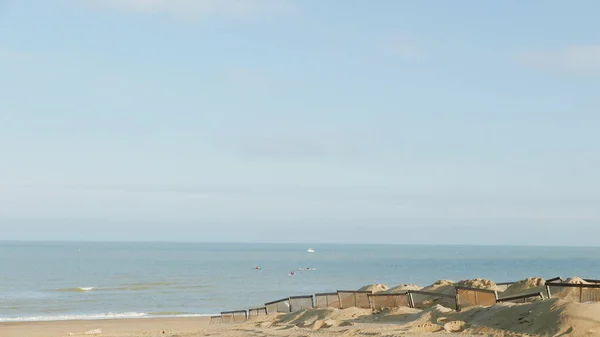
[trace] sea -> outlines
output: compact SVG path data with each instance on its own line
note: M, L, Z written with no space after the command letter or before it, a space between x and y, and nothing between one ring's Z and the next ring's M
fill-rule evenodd
M180 316L199 316L216 314L222 311L261 307L267 302L291 296L355 289L367 284L382 283L391 286L402 284L428 285L440 279L459 280L483 277L498 282L514 281L534 276L547 278L576 276L600 279L600 247L439 246L403 245L335 245L208 243L123 243L59 242L0 242L0 322Z

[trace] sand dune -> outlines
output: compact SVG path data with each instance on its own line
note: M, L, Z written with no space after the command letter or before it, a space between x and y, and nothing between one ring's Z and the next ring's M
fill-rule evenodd
M504 291L499 294L499 298L503 298L507 297L512 296L522 295L531 293L542 292L543 295L546 296L545 280L542 278L537 277L534 277L521 280L511 285Z
M405 292L409 290L420 290L423 288L419 286L412 284L401 284L385 291L385 293L400 293Z
M431 336L443 337L452 335L465 337L479 335L504 337L515 336L538 336L547 337L570 336L600 336L600 303L586 304L569 302L559 298L524 304L502 303L488 308L476 307L468 308L460 312L438 305L422 310L407 308L397 308L373 313L367 309L350 308L341 310L335 309L311 309L289 314L256 318L241 324L211 324L204 318L136 319L132 320L49 322L0 324L0 336L5 337L55 337L68 336L70 332L76 335L83 335L86 330L98 329L102 332L94 336L126 337L141 336L189 337L212 336L237 337L246 336L289 336L293 337L310 336L335 337L342 336Z
M383 292L388 290L388 288L386 285L382 284L373 284L369 285L366 285L357 290L360 291L370 291L374 293L376 293Z
M510 303L500 303L490 307L470 307L458 312L452 309L454 304L444 305L446 299L442 298L429 301L422 310L404 307L373 311L369 309L350 308L346 309L309 309L293 313L259 317L239 324L211 324L208 318L160 318L86 321L0 323L0 337L39 337L84 336L130 337L139 336L189 337L212 336L237 337L244 336L289 336L293 337L314 336L326 337L355 336L433 336L440 337L451 336L495 336L499 337L526 336L556 337L563 336L574 336L579 337L600 336L600 303L579 303L558 298L522 304ZM495 282L483 279L456 281L440 280L422 290L447 294L454 294L455 286L497 290ZM501 296L530 292L543 286L544 280L540 278L528 278L511 285ZM373 284L360 289L381 292L397 289L407 290L418 287L414 285L402 285L389 289L385 285ZM578 289L563 288L564 298L569 299L578 294ZM566 281L575 284L587 284L582 278L573 277Z
M446 333L479 334L498 336L528 335L549 336L567 335L572 336L600 336L600 303L586 304L570 302L559 299L523 304L505 303L486 308L474 307L458 312L442 306L436 305L424 310L405 308L399 308L373 313L368 310L355 308L339 310L331 309L308 310L292 314L283 315L276 318L266 318L269 327L304 328L313 330L330 329L338 327L350 327L366 331L371 328L382 333L412 333L416 334L437 332ZM264 321L257 325L265 327ZM385 324L385 328L376 326Z

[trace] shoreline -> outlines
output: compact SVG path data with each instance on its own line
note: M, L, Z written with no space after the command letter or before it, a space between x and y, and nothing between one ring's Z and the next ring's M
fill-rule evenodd
M210 316L198 316L196 317L146 317L91 320L67 320L45 321L34 321L0 322L0 335L3 337L20 337L24 336L33 337L46 337L88 335L111 335L144 334L152 333L163 334L170 333L197 332L210 325ZM86 334L87 331L97 330L98 328L102 333L94 334Z
M220 313L215 313L213 314L193 314L171 315L163 315L141 314L138 316L130 315L132 316L112 317L101 317L93 318L84 316L94 316L92 315L81 315L81 318L68 317L63 319L59 318L50 317L47 319L27 319L30 317L19 317L15 318L5 317L4 320L0 320L0 326L9 323L35 323L40 322L42 323L47 322L49 323L54 322L99 321L109 321L113 320L117 321L122 320L155 319L182 318L211 318L209 317L220 315ZM32 318L39 317L47 317L45 316L31 316ZM71 315L65 315L68 316L79 316L76 314Z

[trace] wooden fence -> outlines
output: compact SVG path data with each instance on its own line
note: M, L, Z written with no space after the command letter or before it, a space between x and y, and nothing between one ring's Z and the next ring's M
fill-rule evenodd
M221 312L221 322L224 323L233 323L246 321L248 319L248 315L246 310L239 310L235 311L229 311Z
M411 294L408 292L404 292L402 293L382 293L368 294L370 305L372 309L377 310L389 308L406 307L414 307Z
M307 296L293 296L289 298L290 310L290 312L294 312L301 311L301 310L314 308L313 298L312 294Z
M370 291L358 291L338 290L338 294L340 303L340 308L342 309L351 307L366 308L371 308L368 295L373 293Z
M497 303L498 299L498 295L497 291L493 290L482 289L465 287L460 287L456 286L456 305L457 311L467 307L472 306L491 306Z
M279 300L266 303L265 304L266 311L267 315L270 315L280 313L289 313L290 311L290 302L289 298L285 298Z
M318 293L314 295L300 296L294 296L266 303L263 307L246 310L228 311L221 312L220 316L210 316L210 324L218 321L225 323L245 322L249 317L256 317L282 313L290 313L312 308L336 308L341 309L354 307L377 310L385 308L407 307L421 309L437 304L443 305L447 307L454 307L458 311L469 306L489 306L502 302L523 303L538 299L544 299L544 294L540 292L533 292L498 298L498 291L456 286L454 295L443 293L412 290L396 293L373 293L369 291L359 291L341 290L329 293ZM591 302L600 302L600 280L590 279L583 279L587 284L577 284L565 283L561 276L546 280L545 284L547 298L561 298L582 303ZM497 284L503 286L510 286L516 282L506 282Z
M333 292L331 293L319 293L315 294L315 307L318 308L340 308L340 301L339 296L337 292Z

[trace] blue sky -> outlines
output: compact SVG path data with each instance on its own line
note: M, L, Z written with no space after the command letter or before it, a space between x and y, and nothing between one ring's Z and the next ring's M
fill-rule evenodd
M201 241L322 241L365 242L598 244L589 231L600 234L600 114L600 42L599 1L464 1L168 0L109 0L3 1L0 10L0 239L186 240ZM409 237L416 232L436 231L438 235ZM527 238L516 237L511 230L526 230Z

